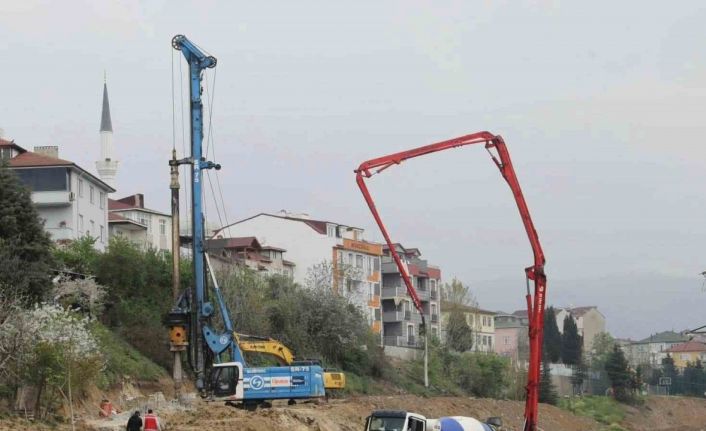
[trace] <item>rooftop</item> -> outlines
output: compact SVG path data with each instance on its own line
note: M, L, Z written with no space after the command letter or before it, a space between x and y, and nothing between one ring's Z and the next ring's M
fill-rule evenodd
M12 142L2 140L3 146L13 146L20 149L20 154L10 159L8 164L12 168L56 167L71 167L76 169L90 177L94 182L102 186L110 192L115 192L115 189L91 173L82 168L73 162L59 158L55 158L50 156L29 151L23 149Z
M482 314L495 315L497 312L482 309L480 308L468 305L455 303L444 301L441 302L441 308L442 312L449 311L454 311L458 310L466 312L477 313Z
M327 233L327 225L332 224L338 226L342 226L351 229L363 230L360 228L330 221L309 219L306 215L300 214L298 216L292 215L283 210L280 214L260 213L255 215L230 224L219 229L219 231L223 231L226 228L261 216L265 216L294 221L301 222L307 225L319 234L326 235Z
M685 342L689 340L687 336L677 333L673 331L664 331L659 333L651 335L645 339L635 342L635 344L660 343L672 343Z
M675 345L666 351L669 353L692 352L706 352L706 344L700 342L694 341L689 341L684 343Z

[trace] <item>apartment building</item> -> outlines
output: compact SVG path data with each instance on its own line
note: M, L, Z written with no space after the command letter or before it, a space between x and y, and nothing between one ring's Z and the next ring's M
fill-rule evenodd
M669 350L678 345L689 341L688 336L672 331L665 331L648 336L644 339L634 342L623 347L625 355L631 366L636 367L639 365L649 365L653 367L661 365L662 359L666 357Z
M494 316L495 336L494 351L499 355L510 358L514 364L521 366L529 361L529 348L528 319L525 317L499 312Z
M606 324L605 316L601 313L596 306L580 306L582 307L556 308L557 325L561 333L563 333L563 323L566 315L571 315L577 326L579 335L583 338L583 351L590 354L593 348L593 339L600 333L605 332Z
M451 314L455 312L459 312L463 313L467 323L473 334L473 345L471 349L473 351L489 353L494 351L496 340L496 331L494 319L496 313L476 307L448 302L442 302L442 317L441 321L442 333L442 339L446 338L446 328Z
M684 343L675 345L666 351L673 359L675 366L681 368L687 367L690 364L694 364L698 361L702 363L706 362L706 344L696 341L689 341Z
M261 213L215 230L213 239L221 239L239 237L255 237L262 247L280 247L287 252L287 259L293 263L292 274L294 281L304 286L318 287L327 286L339 293L348 297L359 307L367 318L373 332L382 334L382 315L380 307L380 291L382 246L376 243L365 241L363 237L364 229L336 222L312 219L308 214L287 212L283 210L275 214Z
M421 315L417 312L407 290L400 272L391 255L389 248L385 245L382 249L382 293L381 298L384 346L386 354L397 357L406 358L415 357L417 349L422 348L423 344L419 337L419 328L421 324ZM395 249L402 261L405 269L421 301L425 319L430 336L441 337L440 323L440 295L441 271L438 266L431 265L425 260L421 258L421 252L416 248L406 248L397 242Z
M171 224L171 215L145 207L144 195L138 193L117 200L109 199L108 201L110 236L122 236L142 248L147 249L151 248L162 251L171 251L172 247Z
M96 238L95 248L102 251L108 243L108 221L107 194L116 191L97 177L73 162L59 158L59 146L50 146L34 147L34 151L29 151L6 139L0 139L0 156L16 174L22 183L30 189L32 200L44 222L44 228L55 242L62 244L87 236Z
M293 279L295 263L283 258L287 249L271 246L262 246L254 236L249 237L243 237L212 239L206 241L206 247L212 263L218 269L227 271L236 266L246 267L267 275L281 275Z

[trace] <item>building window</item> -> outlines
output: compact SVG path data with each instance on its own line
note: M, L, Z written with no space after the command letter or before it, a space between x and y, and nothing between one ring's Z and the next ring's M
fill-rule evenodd
M161 219L159 220L160 228L160 234L162 235L166 235L166 221L165 219Z
M510 338L509 336L505 336L504 339L504 343L506 346L510 344Z
M374 311L375 321L381 321L381 312L380 308L375 308Z
M368 282L369 300L372 301L374 296L374 284L369 282Z
M373 269L375 272L379 272L380 270L380 258L378 257L373 257Z
M352 266L354 262L353 255L352 253L348 253L348 261L346 263L351 266Z
M374 283L374 295L376 296L380 296L381 294L380 287L380 283Z
M363 267L363 256L361 255L356 255L356 268L362 269Z
M37 192L44 191L69 191L69 171L65 168L28 168L24 169L12 169L19 178L22 183L33 191Z
M91 204L94 204L94 188L91 184L89 187L89 199Z
M99 205L100 209L104 209L105 207L105 193L101 191L100 193L99 191Z
M9 160L12 156L12 148L0 148L0 160Z
M84 197L84 187L83 180L79 179L78 182L78 187L79 197Z
M100 242L103 243L105 242L104 230L104 226L102 224L100 227Z
M92 236L95 231L95 222L92 220L90 220L90 228L89 235L90 233Z
M83 215L80 215L79 213L79 233L82 233L84 229L84 220Z
M336 233L336 227L333 225L329 224L328 226L327 224L327 236L330 237L334 237Z
M373 257L371 256L367 256L367 268L366 268L368 277L373 275Z

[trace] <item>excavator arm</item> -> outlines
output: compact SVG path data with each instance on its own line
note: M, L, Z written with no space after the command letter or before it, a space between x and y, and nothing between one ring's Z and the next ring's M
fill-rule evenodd
M441 151L474 144L483 144L511 190L532 249L534 260L533 264L525 269L527 284L526 298L529 322L530 357L526 393L526 398L524 431L536 431L538 414L538 394L543 334L543 326L546 290L546 278L544 270L545 257L527 205L513 167L509 153L502 137L483 131L413 149L392 154L363 162L355 171L357 183L370 210L389 248L391 254L403 279L408 292L415 306L422 316L422 322L424 326L424 316L420 299L384 225L366 184L366 179L406 160ZM534 296L530 291L530 281L534 281Z
M266 337L261 337L242 334L234 334L242 352L254 352L268 355L277 358L281 365L290 365L296 359L293 353L290 349L280 342L274 339Z

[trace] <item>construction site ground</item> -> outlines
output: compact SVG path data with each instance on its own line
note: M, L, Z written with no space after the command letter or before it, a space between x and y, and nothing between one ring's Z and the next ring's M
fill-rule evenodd
M159 405L158 411L164 422L165 430L202 431L206 430L223 431L228 430L251 431L269 430L303 431L307 430L328 431L362 431L365 418L373 409L403 409L413 411L432 417L451 415L460 415L484 418L491 416L502 416L506 430L521 430L524 404L516 401L447 397L426 398L408 395L393 396L369 396L355 397L318 404L312 403L301 403L291 407L277 401L273 407L250 412L216 403L207 403L196 399L187 406L169 402L157 396L150 402ZM626 418L619 424L624 430L639 431L689 431L706 430L706 400L691 398L669 397L651 397L641 407L626 407ZM553 406L540 405L540 429L547 431L585 431L617 429L585 417L578 417L569 412ZM111 420L83 417L75 429L102 431L123 430L130 412L126 410ZM19 419L0 420L0 431L11 430L71 430L69 425L43 425Z

